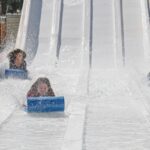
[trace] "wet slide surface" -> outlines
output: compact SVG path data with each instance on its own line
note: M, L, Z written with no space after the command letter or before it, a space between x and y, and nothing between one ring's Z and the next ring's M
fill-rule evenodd
M35 0L32 0L30 4L30 9L32 8L31 12L29 12L29 17L25 45L28 55L34 48L34 50L28 58L27 61L32 64L29 66L29 70L32 80L24 80L26 81L18 80L4 80L1 84L1 88L8 88L9 84L9 95L5 92L2 93L1 97L7 100L6 102L2 102L2 114L5 117L1 117L2 122L1 126L0 135L0 147L3 149L27 149L31 150L36 149L61 149L62 144L64 135L66 131L69 115L67 111L67 107L70 101L72 101L74 94L76 90L76 86L79 73L80 59L82 59L77 57L80 56L81 44L82 43L81 38L82 31L80 28L77 34L73 35L72 43L67 43L62 42L60 53L60 58L57 62L58 64L56 68L53 67L51 69L51 63L49 59L51 58L50 54L54 53L55 49L51 49L51 40L54 36L51 34L51 30L53 23L52 18L54 11L60 11L59 8L55 9L51 8L55 5L53 0L49 6L47 0L39 1L34 6ZM51 79L52 86L54 90L56 95L64 95L66 103L66 111L63 113L31 114L27 114L21 106L26 100L26 94L32 84L39 76L46 76ZM62 38L68 35L68 39L71 33L73 28L78 28L82 25L78 24L73 26L70 24L67 28L67 22L69 19L66 12L69 11L77 18L73 20L78 23L82 22L82 17L76 14L77 10L82 11L82 3L78 4L79 8L75 5L69 7L66 0L63 4L64 13L62 17L67 18L63 20L61 25L60 23L60 28L64 28L62 34ZM76 65L79 59L78 67L74 74L72 74L71 68ZM47 25L46 20L47 13L49 15L50 21ZM39 18L35 17L36 12L40 6L40 10L38 13ZM36 21L32 25L32 21ZM32 33L36 33L35 37ZM66 67L65 69L66 64L70 64ZM68 27L70 30L67 31ZM60 36L59 34L55 36ZM71 49L73 51L68 51ZM65 62L67 58L67 63ZM11 136L14 135L14 138Z
M92 38L92 55L91 68L89 68L89 61L83 63L83 56L88 57L89 53L88 47L82 45L89 42L84 35L91 32L86 25L85 20L90 18L89 5L86 8L88 12L85 9L85 4L90 4L90 1L74 0L64 0L60 1L52 0L31 0L30 2L27 0L25 4L29 7L28 18L25 18L25 24L20 24L20 32L24 32L22 26L26 27L25 34L19 34L20 38L25 40L23 45L20 46L27 49L27 54L31 53L27 60L30 65L29 67L30 75L32 80L4 80L0 82L1 98L0 115L0 149L31 150L51 149L56 150L61 149L64 138L70 117L70 112L61 113L35 114L28 114L21 106L26 100L26 93L34 81L40 76L47 76L50 80L56 95L64 95L66 102L66 110L71 102L87 103L87 107L85 119L83 142L83 150L115 149L134 150L140 149L148 150L150 147L149 143L150 135L148 113L143 102L144 97L141 96L141 92L128 71L114 69L116 54L116 45L114 2L113 0L93 0L91 9L93 15L89 21L92 25L92 33L90 38ZM137 57L135 60L143 59L143 57L141 49L143 45L141 41L142 37L142 30L141 17L140 0L132 2L129 0L123 2L124 8L124 15L126 54L128 64L132 64L132 58L137 51ZM133 19L135 18L137 26L132 30L135 25ZM133 15L128 15L128 9L131 14ZM133 8L135 13L131 13ZM82 84L87 85L82 88ZM88 88L88 94L85 92ZM88 83L83 83L88 81Z
M90 83L90 94L88 102L85 126L84 137L84 150L89 150L94 148L95 150L104 149L115 149L119 150L120 149L124 150L135 149L133 150L140 149L145 149L149 150L150 146L148 142L150 139L150 132L149 128L150 126L149 117L147 116L147 112L142 101L143 98L141 97L140 92L137 88L137 84L133 84L132 81L133 80L128 74L124 72L120 73L117 71L111 71L113 70L105 71L98 72L94 72L94 75L92 75Z
M93 26L95 26L97 32L93 32L92 65L89 78L89 99L87 103L87 111L85 125L83 150L89 150L93 149L97 150L101 149L106 150L112 149L119 150L140 149L144 149L148 150L150 146L147 141L150 141L150 130L149 113L145 106L145 98L142 94L137 83L138 80L135 81L134 76L130 76L129 70L118 70L112 69L114 52L115 48L113 43L114 33L113 26L114 22L113 15L109 15L114 13L112 8L114 1L97 1L93 1ZM124 25L125 29L124 31L125 37L126 63L132 65L138 60L139 61L143 59L142 46L142 42L139 42L142 37L142 20L140 15L141 11L140 5L140 1L132 2L127 1L123 1L123 5ZM96 13L97 13L106 17L94 19ZM101 6L101 9L96 9L97 5ZM136 22L137 27L132 27L136 24L132 22ZM104 67L105 65L105 69L102 69ZM133 74L136 76L138 74ZM136 55L137 57L132 56ZM106 69L107 67L110 69Z

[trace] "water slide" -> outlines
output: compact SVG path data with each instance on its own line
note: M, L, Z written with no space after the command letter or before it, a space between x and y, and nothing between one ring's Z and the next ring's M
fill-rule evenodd
M78 82L78 78L80 70L80 60L81 62L80 52L82 52L82 15L78 15L83 12L83 3L72 3L60 1L38 0L40 1L34 0L28 1L25 0L24 2L22 14L18 34L16 46L14 47L24 49L28 55L27 60L29 75L32 80L18 81L9 79L1 82L1 89L5 89L9 87L9 91L1 90L4 91L0 96L8 101L2 102L1 108L1 113L4 117L1 117L1 125L2 127L0 141L0 147L3 149L47 149L60 149L62 144L63 139L66 129L69 117L67 109L68 104L77 97L73 96L76 91L76 85ZM19 105L24 103L26 99L26 94L32 83L40 76L46 76L50 79L51 83L56 95L64 95L66 103L66 112L62 114L57 113L45 114L27 114ZM8 131L10 128L15 133L17 133L14 138L10 138L13 133ZM71 34L73 38L70 40L70 44L67 44L69 38ZM71 70L73 71L72 67L76 67L74 74ZM72 34L72 30L76 30L76 34ZM76 24L71 24L73 22L79 22ZM71 18L72 22L68 23ZM68 10L72 15L68 14ZM74 18L70 17L74 15ZM7 140L9 139L9 145ZM73 51L68 51L71 49ZM20 143L18 146L18 141ZM66 69L62 69L66 67ZM10 94L7 93L14 93Z
M71 150L85 149L84 150L98 149L149 149L149 145L147 141L149 140L149 106L145 100L145 93L138 88L142 84L139 79L135 80L129 70L118 70L123 66L137 68L134 75L138 76L137 70L141 71L140 65L148 64L149 56L149 41L146 4L143 0L138 0L132 1L128 0L124 1L118 0L29 0L24 0L22 14L15 48L20 48L25 50L27 54L27 58L28 68L31 80L20 81L8 79L0 82L1 97L0 122L0 149L31 150L51 149L55 150L60 149L65 150L62 143L75 135L65 136L67 131L69 121L72 120L68 111L68 107L71 103L76 102L83 103L87 105L84 125L82 139L74 143L74 139L66 144L67 149L72 144ZM28 114L19 106L26 101L26 94L32 83L40 76L46 76L50 79L56 95L64 95L66 100L66 112L63 114L56 113L46 114ZM71 134L76 130L80 121L76 119L77 126L72 126Z
M122 149L126 150L131 149L148 149L149 147L146 141L149 140L149 109L149 105L146 100L145 95L141 89L142 88L140 83L141 77L138 80L139 74L134 70L139 70L141 64L145 63L148 55L148 44L147 40L148 36L145 32L147 24L146 23L146 13L144 8L146 7L142 1L122 1L104 0L106 1L92 0L93 18L93 35L92 54L91 69L89 77L89 101L87 102L88 108L85 121L84 142L83 146L85 150L96 149L96 150L103 149ZM128 69L123 71L119 70L115 70L116 64L119 69L119 66L124 65ZM136 72L131 76L129 68L133 68L131 72Z

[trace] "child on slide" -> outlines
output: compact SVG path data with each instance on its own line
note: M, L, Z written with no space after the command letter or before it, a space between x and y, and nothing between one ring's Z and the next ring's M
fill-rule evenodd
M9 61L9 65L10 69L20 69L26 71L26 63L25 59L26 57L26 53L20 49L14 49L13 51L8 54Z
M48 78L44 77L41 77L37 79L33 85L32 85L30 90L28 91L27 96L28 97L32 97L47 96L55 96L53 89L52 90L51 85Z

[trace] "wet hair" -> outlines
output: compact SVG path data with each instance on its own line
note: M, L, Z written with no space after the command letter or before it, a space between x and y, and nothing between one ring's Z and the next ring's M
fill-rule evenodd
M23 55L23 59L27 58L26 57L26 53L20 49L14 49L13 51L8 54L8 58L9 58L11 62L14 62L16 58L16 56L19 52L20 53Z
M52 87L51 86L48 78L44 77L40 77L40 79L39 77L35 83L37 88L39 87L37 86L41 83L45 83L48 87L48 89Z
M28 95L31 95L29 93L33 93L32 92L36 95L34 96L38 95L38 88L39 84L44 83L47 85L48 89L47 95L51 96L55 96L55 95L51 87L51 85L49 79L45 77L41 77L39 78L38 78L34 84L32 86L29 92L28 93Z

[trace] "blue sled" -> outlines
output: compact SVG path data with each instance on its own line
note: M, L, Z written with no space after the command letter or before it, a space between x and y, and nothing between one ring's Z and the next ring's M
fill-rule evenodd
M5 72L5 77L8 78L13 78L26 79L28 78L28 74L27 71L22 70L18 69L6 69Z
M64 111L65 106L64 103L64 97L52 97L48 96L50 97L28 97L27 102L27 111L30 112L47 112L60 111Z

